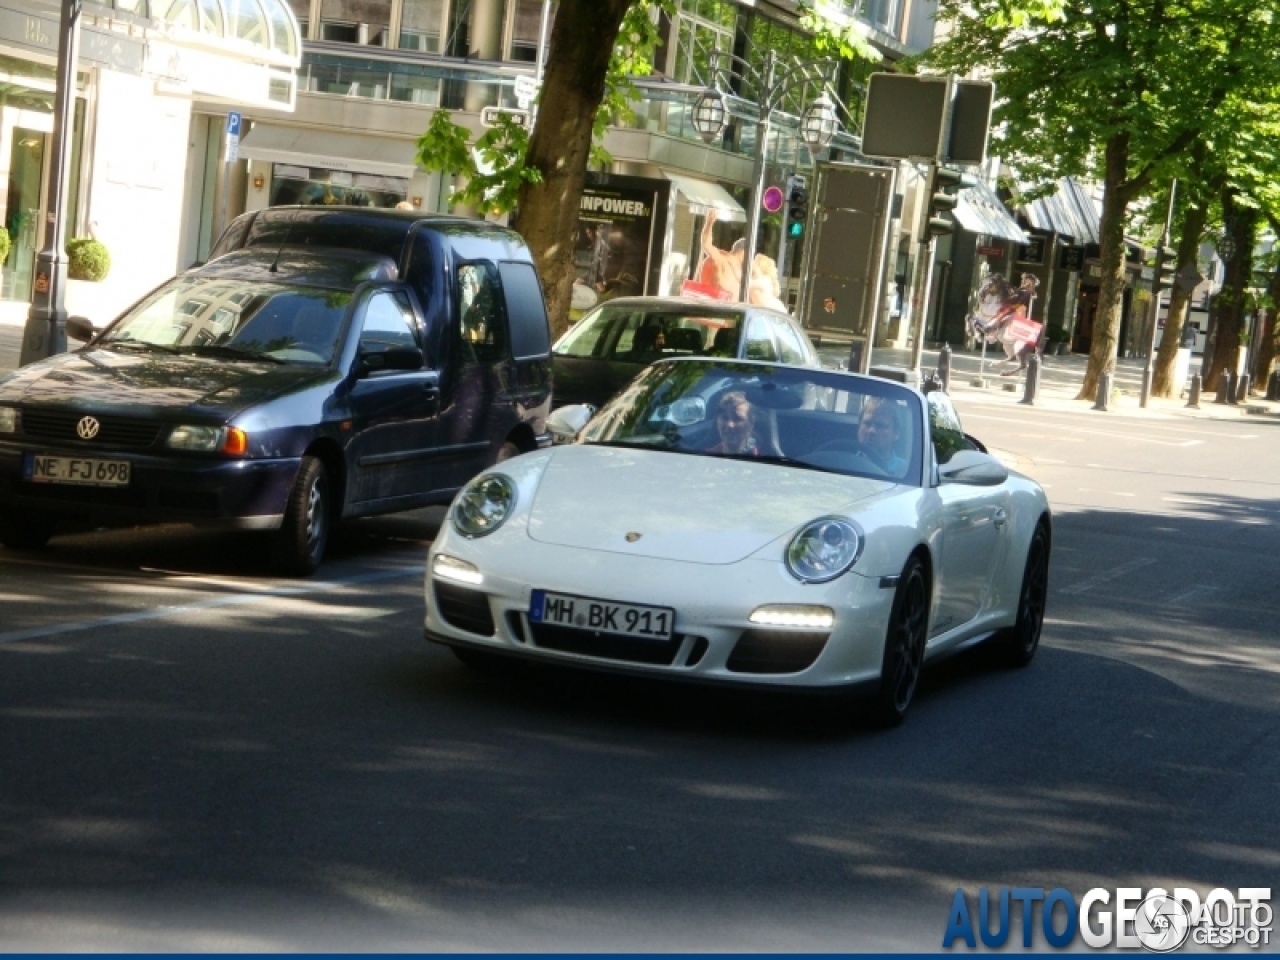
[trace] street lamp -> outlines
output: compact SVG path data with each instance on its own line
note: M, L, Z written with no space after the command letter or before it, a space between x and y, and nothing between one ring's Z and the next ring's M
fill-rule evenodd
M708 88L699 97L693 106L692 124L704 142L710 145L722 134L726 124L727 116L723 96L715 88Z
M827 84L820 70L831 67L828 62L817 60L784 62L773 49L767 49L761 62L756 63L722 50L711 50L706 90L699 96L693 107L692 123L701 138L710 145L722 133L727 119L727 110L721 84L752 93L758 110L752 193L750 202L739 299L748 302L752 267L755 257L760 218L760 201L765 188L766 156L772 114L786 96L814 83ZM813 157L830 143L839 125L832 98L824 91L801 115L801 136Z
M828 146L836 133L838 121L834 105L828 95L824 92L807 108L802 116L800 126L801 136L812 156L816 155Z

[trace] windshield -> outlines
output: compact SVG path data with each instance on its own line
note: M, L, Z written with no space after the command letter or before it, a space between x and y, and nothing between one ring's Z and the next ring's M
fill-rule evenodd
M343 318L351 293L276 283L257 283L223 278L181 277L160 288L109 329L99 343L116 347L143 346L159 352L196 354L233 360L241 357L287 363L317 365L328 364L334 354Z
M688 360L659 363L642 372L587 425L582 435L584 443L639 446L676 453L752 460L920 485L922 420L919 396L905 387L875 378L803 368Z
M685 355L737 356L742 314L685 308L606 305L586 316L556 344L555 353L564 356L602 359L647 364L663 357Z

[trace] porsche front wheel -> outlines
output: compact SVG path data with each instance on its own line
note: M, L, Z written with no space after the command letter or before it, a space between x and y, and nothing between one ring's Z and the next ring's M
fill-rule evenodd
M1036 526L1031 540L1019 596L1016 624L997 635L1002 662L1009 667L1023 667L1029 664L1037 651L1042 630L1046 604L1049 560L1049 535L1043 523Z
M873 703L873 719L883 726L895 726L902 722L913 700L922 671L928 626L930 598L927 579L922 562L915 555L909 559L899 579L892 606L886 640L879 690Z

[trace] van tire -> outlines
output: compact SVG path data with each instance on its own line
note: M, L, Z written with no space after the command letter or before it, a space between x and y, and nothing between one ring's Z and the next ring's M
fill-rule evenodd
M0 514L0 542L5 547L12 550L37 550L44 547L55 531L56 525L55 519L41 512L22 516L6 512Z
M290 493L282 525L275 535L273 554L274 565L281 574L289 576L308 576L320 566L327 544L333 516L328 473L320 458L305 455L302 460L292 489Z

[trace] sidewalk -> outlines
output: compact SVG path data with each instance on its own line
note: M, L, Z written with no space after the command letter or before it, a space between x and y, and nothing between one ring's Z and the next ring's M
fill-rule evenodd
M1118 392L1107 412L1093 411L1094 400L1075 400L1084 381L1088 356L1074 355L1043 357L1040 385L1034 404L1036 408L1076 412L1091 412L1098 416L1121 416L1151 419L1189 418L1219 420L1257 419L1261 421L1280 418L1280 404L1253 395L1244 405L1215 404L1213 393L1202 393L1199 409L1187 408L1185 393L1177 399L1151 398L1146 409L1138 406L1145 360L1132 358L1117 360L1113 386ZM1001 376L1002 370L1016 369L1016 365L997 367L998 353L995 357L988 351L984 374L979 352L952 351L951 395L959 401L1024 408L1025 372L1019 371L1011 376ZM911 350L876 349L872 356L872 365L911 367ZM844 368L848 360L847 347L819 346L818 351L824 366ZM938 351L924 350L921 362L922 370L926 375L936 370ZM1199 373L1201 358L1193 356L1189 375Z

